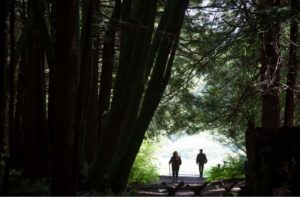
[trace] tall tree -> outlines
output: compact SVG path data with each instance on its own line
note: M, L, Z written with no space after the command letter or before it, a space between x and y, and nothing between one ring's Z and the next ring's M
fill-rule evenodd
M15 93L15 0L11 0L9 3L10 17L10 52L9 73L9 122L9 151L12 158L14 156L16 152L15 148L16 148L15 142L15 138L16 136L14 132L14 121Z
M52 125L52 150L54 154L52 156L52 176L51 195L75 195L75 181L76 177L74 169L74 162L76 162L76 158L74 148L74 138L76 123L75 124L76 114L76 73L77 63L76 48L78 44L77 41L77 16L77 4L77 0L64 0L66 1L56 0L56 18L55 25L56 29L55 36L56 40L55 45L55 63L52 69L51 74L53 78L51 95L52 103L51 123Z
M44 76L45 64L45 59L44 46L42 42L42 36L37 18L38 17L28 16L33 20L34 20L32 28L27 38L29 43L25 49L26 53L26 61L20 66L25 68L22 69L23 89L23 105L22 112L24 139L24 145L23 149L25 158L23 158L25 171L24 172L28 175L40 175L41 171L45 171L42 168L46 168L48 161L46 161L48 153L47 154L48 142L46 131L46 125L45 82ZM29 15L34 15L34 10L41 9L38 1L29 1Z
M298 70L297 52L298 50L297 44L298 42L298 23L296 18L296 14L299 9L298 6L297 0L291 0L292 14L291 18L290 31L290 42L289 55L288 66L287 85L285 103L285 107L284 126L287 127L291 127L295 125L295 92L296 78Z
M93 56L92 44L93 36L93 25L94 21L95 21L93 17L95 12L96 4L96 0L89 0L84 2L83 7L82 22L81 47L81 51L79 79L77 102L77 114L78 132L80 139L80 156L84 159L85 148L95 147L97 142L97 128L93 128L88 131L89 125L87 125L93 123L97 124L97 122L88 122L93 116L98 117L98 114L90 114L90 109L95 108L94 103L90 101L92 100L93 91L98 91L94 87L94 83L95 81L93 76L98 74L93 72L96 70L94 69ZM93 160L93 155L92 151L88 159L89 161ZM89 142L85 140L90 140Z
M6 62L6 35L6 27L7 9L7 0L1 0L0 11L0 151L3 151L4 129L5 129L4 125L5 109L5 102L4 83L4 74Z
M281 69L280 58L279 40L280 30L280 20L273 20L277 17L274 16L275 12L271 15L268 14L270 10L279 6L280 4L280 0L261 0L259 3L259 9L262 14L260 15L261 49L262 53L261 58L261 70L262 96L262 127L270 129L275 129L280 127L280 103L279 99L280 67Z
M120 152L122 153L120 159L116 159L114 164L112 170L110 176L115 190L118 191L119 188L125 188L130 171L130 170L133 163L144 138L145 133L156 110L164 92L170 77L172 66L176 51L180 32L186 10L188 5L188 1L169 1L165 12L167 13L166 18L161 21L166 20L163 29L164 34L162 35L158 31L153 40L152 45L149 49L148 58L145 65L150 66L152 65L150 79L146 88L143 93L143 100L141 101L141 107L136 109L137 113L136 119L129 119L129 122L133 121L135 123L128 127L132 129L130 133L126 129L121 132L128 134L127 140L124 134L121 139L119 138L119 150L115 154L116 157ZM158 47L155 62L151 56L156 47ZM142 78L144 81L147 77L147 70L150 67L146 67L145 71L145 78ZM127 113L128 117L134 113ZM124 164L122 169L118 166ZM116 178L121 175L121 179ZM160 44L156 45L159 40ZM133 102L138 101L133 99ZM123 146L120 146L123 142Z
M176 0L170 0L166 4L164 11L154 36L153 31L157 8L157 1L149 1L142 3L138 1L124 1L122 5L122 13L121 20L123 24L121 31L121 42L119 64L112 102L108 117L104 125L100 138L100 142L94 167L92 169L90 178L96 185L97 189L102 189L106 185L112 189L115 194L124 191L128 178L131 167L141 144L146 131L162 96L170 76L172 64L177 46L180 31L188 1ZM110 149L109 155L105 150Z
M120 19L121 11L121 2L120 0L116 0L115 2L114 9L105 33L104 40L103 48L102 63L100 80L99 101L99 116L100 114L99 121L99 135L101 135L101 124L103 124L102 119L102 115L103 115L105 111L109 111L110 105L111 95L112 83L112 79L115 56L115 46L116 34L118 23L117 21Z

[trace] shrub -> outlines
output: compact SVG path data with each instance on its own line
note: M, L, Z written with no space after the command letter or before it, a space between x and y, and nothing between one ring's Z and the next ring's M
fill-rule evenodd
M219 166L215 166L210 169L208 173L208 179L209 181L213 181L219 179L224 179L239 178L243 178L245 177L244 174L243 166L245 159L243 156L241 156L237 158L230 156L229 156L224 160L224 164Z
M132 167L129 179L129 183L134 183L138 182L139 183L144 184L156 181L159 179L159 175L157 167L154 163L155 163L156 158L154 157L155 149L154 143L148 140L144 141L135 160L133 167Z

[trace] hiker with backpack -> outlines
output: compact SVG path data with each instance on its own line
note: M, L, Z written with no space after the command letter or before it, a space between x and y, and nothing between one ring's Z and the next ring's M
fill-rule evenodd
M203 176L204 166L205 163L207 163L207 159L205 154L204 154L202 149L200 149L200 153L197 155L196 162L198 164L199 168L200 178L204 177Z
M172 167L172 176L173 178L172 183L176 182L177 183L178 174L179 172L179 168L182 162L180 157L179 156L177 151L175 151L174 150L173 155L170 160L169 162L169 166L171 163Z

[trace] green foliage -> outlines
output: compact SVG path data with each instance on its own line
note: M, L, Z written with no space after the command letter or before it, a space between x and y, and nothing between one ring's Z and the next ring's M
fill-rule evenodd
M198 7L189 13L181 35L184 39L181 40L181 44L178 50L178 55L175 60L171 78L167 89L163 99L153 119L150 129L152 131L165 131L166 134L171 135L185 132L188 134L196 133L202 130L211 130L216 129L225 136L230 138L237 143L238 147L243 147L243 136L249 119L256 122L256 117L260 117L258 113L259 109L257 84L259 84L259 68L257 64L259 56L259 50L255 47L258 41L256 34L251 25L245 22L239 9L241 2L223 1L209 1L205 2L191 1L191 7ZM250 11L254 5L248 4Z
M154 143L149 140L145 141L144 141L136 158L133 167L132 167L129 179L129 184L132 183L139 183L144 184L156 181L160 178L159 177L158 170L154 163L155 159L154 155L155 151L155 148Z
M212 167L209 171L208 174L208 180L211 181L217 180L220 179L242 178L244 178L244 176L243 165L245 160L244 156L241 156L237 158L230 156L228 156L225 160L223 165L217 166Z

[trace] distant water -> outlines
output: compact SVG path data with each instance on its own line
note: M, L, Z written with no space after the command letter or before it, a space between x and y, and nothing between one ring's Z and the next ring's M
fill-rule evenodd
M157 165L159 169L159 173L162 175L169 175L170 171L168 163L173 152L177 150L182 160L182 164L179 172L182 177L186 175L191 176L196 176L200 173L198 171L198 167L196 164L196 157L199 152L199 149L203 149L203 152L207 155L208 162L205 166L204 176L206 175L205 171L211 167L219 164L223 164L224 158L228 155L235 155L235 153L229 148L223 145L218 141L212 138L212 136L207 132L202 132L202 133L194 135L180 137L178 140L172 141L167 138L162 139L159 145L158 144L159 148L156 154L157 161Z

